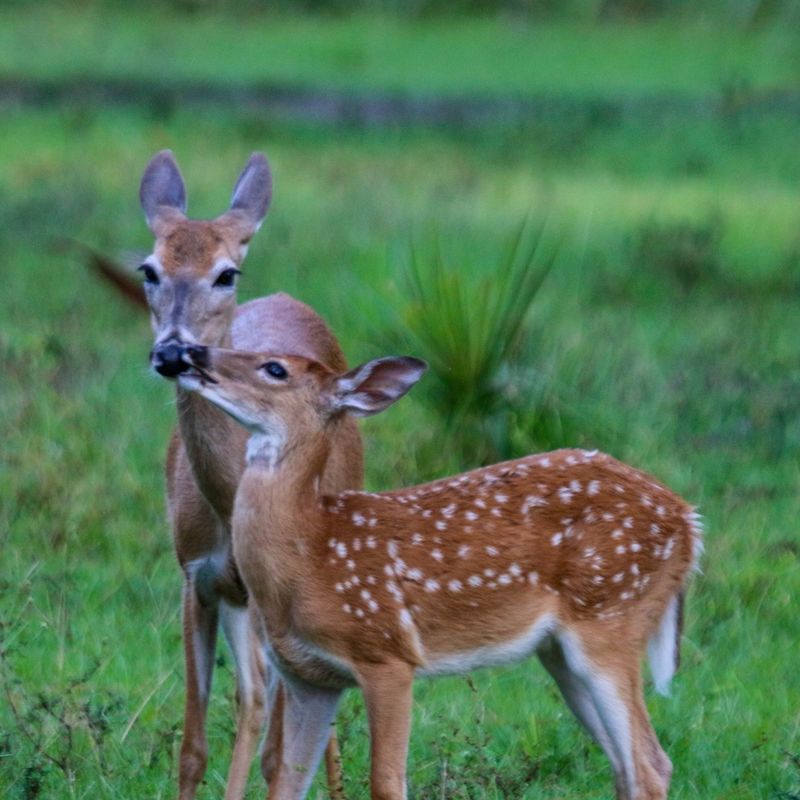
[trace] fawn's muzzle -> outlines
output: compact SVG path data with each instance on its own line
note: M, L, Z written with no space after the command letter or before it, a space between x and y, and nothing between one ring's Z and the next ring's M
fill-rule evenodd
M209 348L202 345L185 345L182 350L184 364L194 373L200 376L205 382L215 384L218 382L205 370L210 366Z

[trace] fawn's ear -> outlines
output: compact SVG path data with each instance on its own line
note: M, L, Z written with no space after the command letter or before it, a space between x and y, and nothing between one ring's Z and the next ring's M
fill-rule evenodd
M249 239L258 229L263 221L270 203L272 194L272 180L270 166L262 153L253 153L238 178L234 187L229 213L234 216L242 228L242 236Z
M329 395L332 411L348 411L358 416L368 416L384 410L407 393L422 376L427 369L427 363L414 357L387 357L368 362L335 379Z
M187 202L185 185L177 164L171 151L165 149L154 156L145 169L140 186L140 202L150 229L156 236L162 222L185 214Z

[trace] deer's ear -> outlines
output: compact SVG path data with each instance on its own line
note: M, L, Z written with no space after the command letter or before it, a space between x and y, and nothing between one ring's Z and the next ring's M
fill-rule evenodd
M368 416L381 412L407 393L422 376L427 369L427 363L414 357L387 357L368 362L335 379L328 394L328 400L332 412L348 411L358 416Z
M238 178L234 187L229 213L234 216L242 229L242 236L249 239L258 229L263 221L271 200L272 190L272 180L270 166L262 153L253 153Z
M145 168L140 187L140 200L148 225L155 235L158 235L158 230L162 222L185 214L187 202L185 185L177 164L171 151L165 150L155 155Z

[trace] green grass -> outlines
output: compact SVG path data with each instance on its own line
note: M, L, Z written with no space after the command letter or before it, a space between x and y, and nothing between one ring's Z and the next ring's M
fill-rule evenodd
M149 325L95 282L78 259L53 244L64 233L113 252L146 249L150 242L136 198L141 169L155 149L173 147L187 179L191 214L205 217L220 211L250 150L266 149L276 174L274 205L245 262L243 297L284 288L317 307L336 330L352 363L413 345L399 326L413 306L405 278L412 243L435 233L446 263L479 281L496 266L526 214L545 213L564 239L556 260L532 307L518 357L531 371L519 379L506 433L509 450L520 455L537 447L538 408L549 408L552 441L597 446L653 472L702 508L708 528L706 559L690 593L683 665L670 699L648 697L656 730L676 765L672 798L787 800L800 794L800 674L796 667L800 491L800 384L796 329L800 314L797 122L785 115L715 119L546 121L518 130L488 128L461 135L419 130L369 133L277 124L254 113L90 107L6 110L0 134L0 236L5 262L0 300L0 546L0 789L8 798L173 797L183 683L178 612L180 579L164 519L161 463L174 415L170 386L148 375ZM579 730L540 667L533 663L418 685L409 772L412 797L607 799L612 782L606 761ZM444 438L446 423L427 400L425 381L391 411L365 423L369 487L387 488L474 465ZM222 647L210 717L211 762L202 798L220 797L232 741L232 667ZM350 797L366 798L367 740L361 700L353 693L342 710L340 725ZM589 77L614 89L615 58ZM444 82L432 61L412 67ZM248 799L264 795L254 767ZM450 87L466 84L467 67L447 79ZM244 66L226 74L251 79ZM571 92L569 75L553 84ZM453 49L466 23L456 23ZM313 23L286 19L299 30Z
M361 15L330 19L272 13L204 13L188 16L146 7L130 11L110 10L91 4L80 6L37 3L23 15L14 7L0 11L0 75L31 76L58 79L73 76L132 77L157 81L183 79L219 82L277 82L345 90L391 90L416 94L465 93L612 95L667 92L701 96L742 88L765 90L796 89L800 73L797 26L779 16L773 24L746 30L720 23L718 18L678 23L671 19L634 25L624 20L597 25L519 17L418 19Z

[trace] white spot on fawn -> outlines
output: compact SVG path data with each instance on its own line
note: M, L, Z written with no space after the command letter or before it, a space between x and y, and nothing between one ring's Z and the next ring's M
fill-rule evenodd
M499 554L499 550L495 547L491 545L485 547L485 550L487 554L491 556L495 556Z
M365 523L365 518L360 512L355 512L352 516L353 523L357 526L363 526Z
M551 537L551 544L554 546L560 546L564 535L560 532L558 532Z
M469 577L467 581L469 585L474 587L478 587L482 585L483 579L481 575L476 574Z
M440 589L440 585L438 581L434 579L429 579L425 581L424 587L427 592L432 593L437 591Z
M459 558L465 559L470 555L471 549L469 545L461 544L458 549L457 554Z
M594 496L600 493L600 482L597 480L591 480L587 487L587 492L588 496Z
M462 585L461 581L457 579L449 580L448 587L450 591L455 593L461 591Z
M528 514L529 510L535 507L546 506L548 502L541 497L536 495L528 495L522 505L521 512L524 515Z
M443 562L443 555L440 549L434 549L431 553L431 557L435 560L439 562Z

